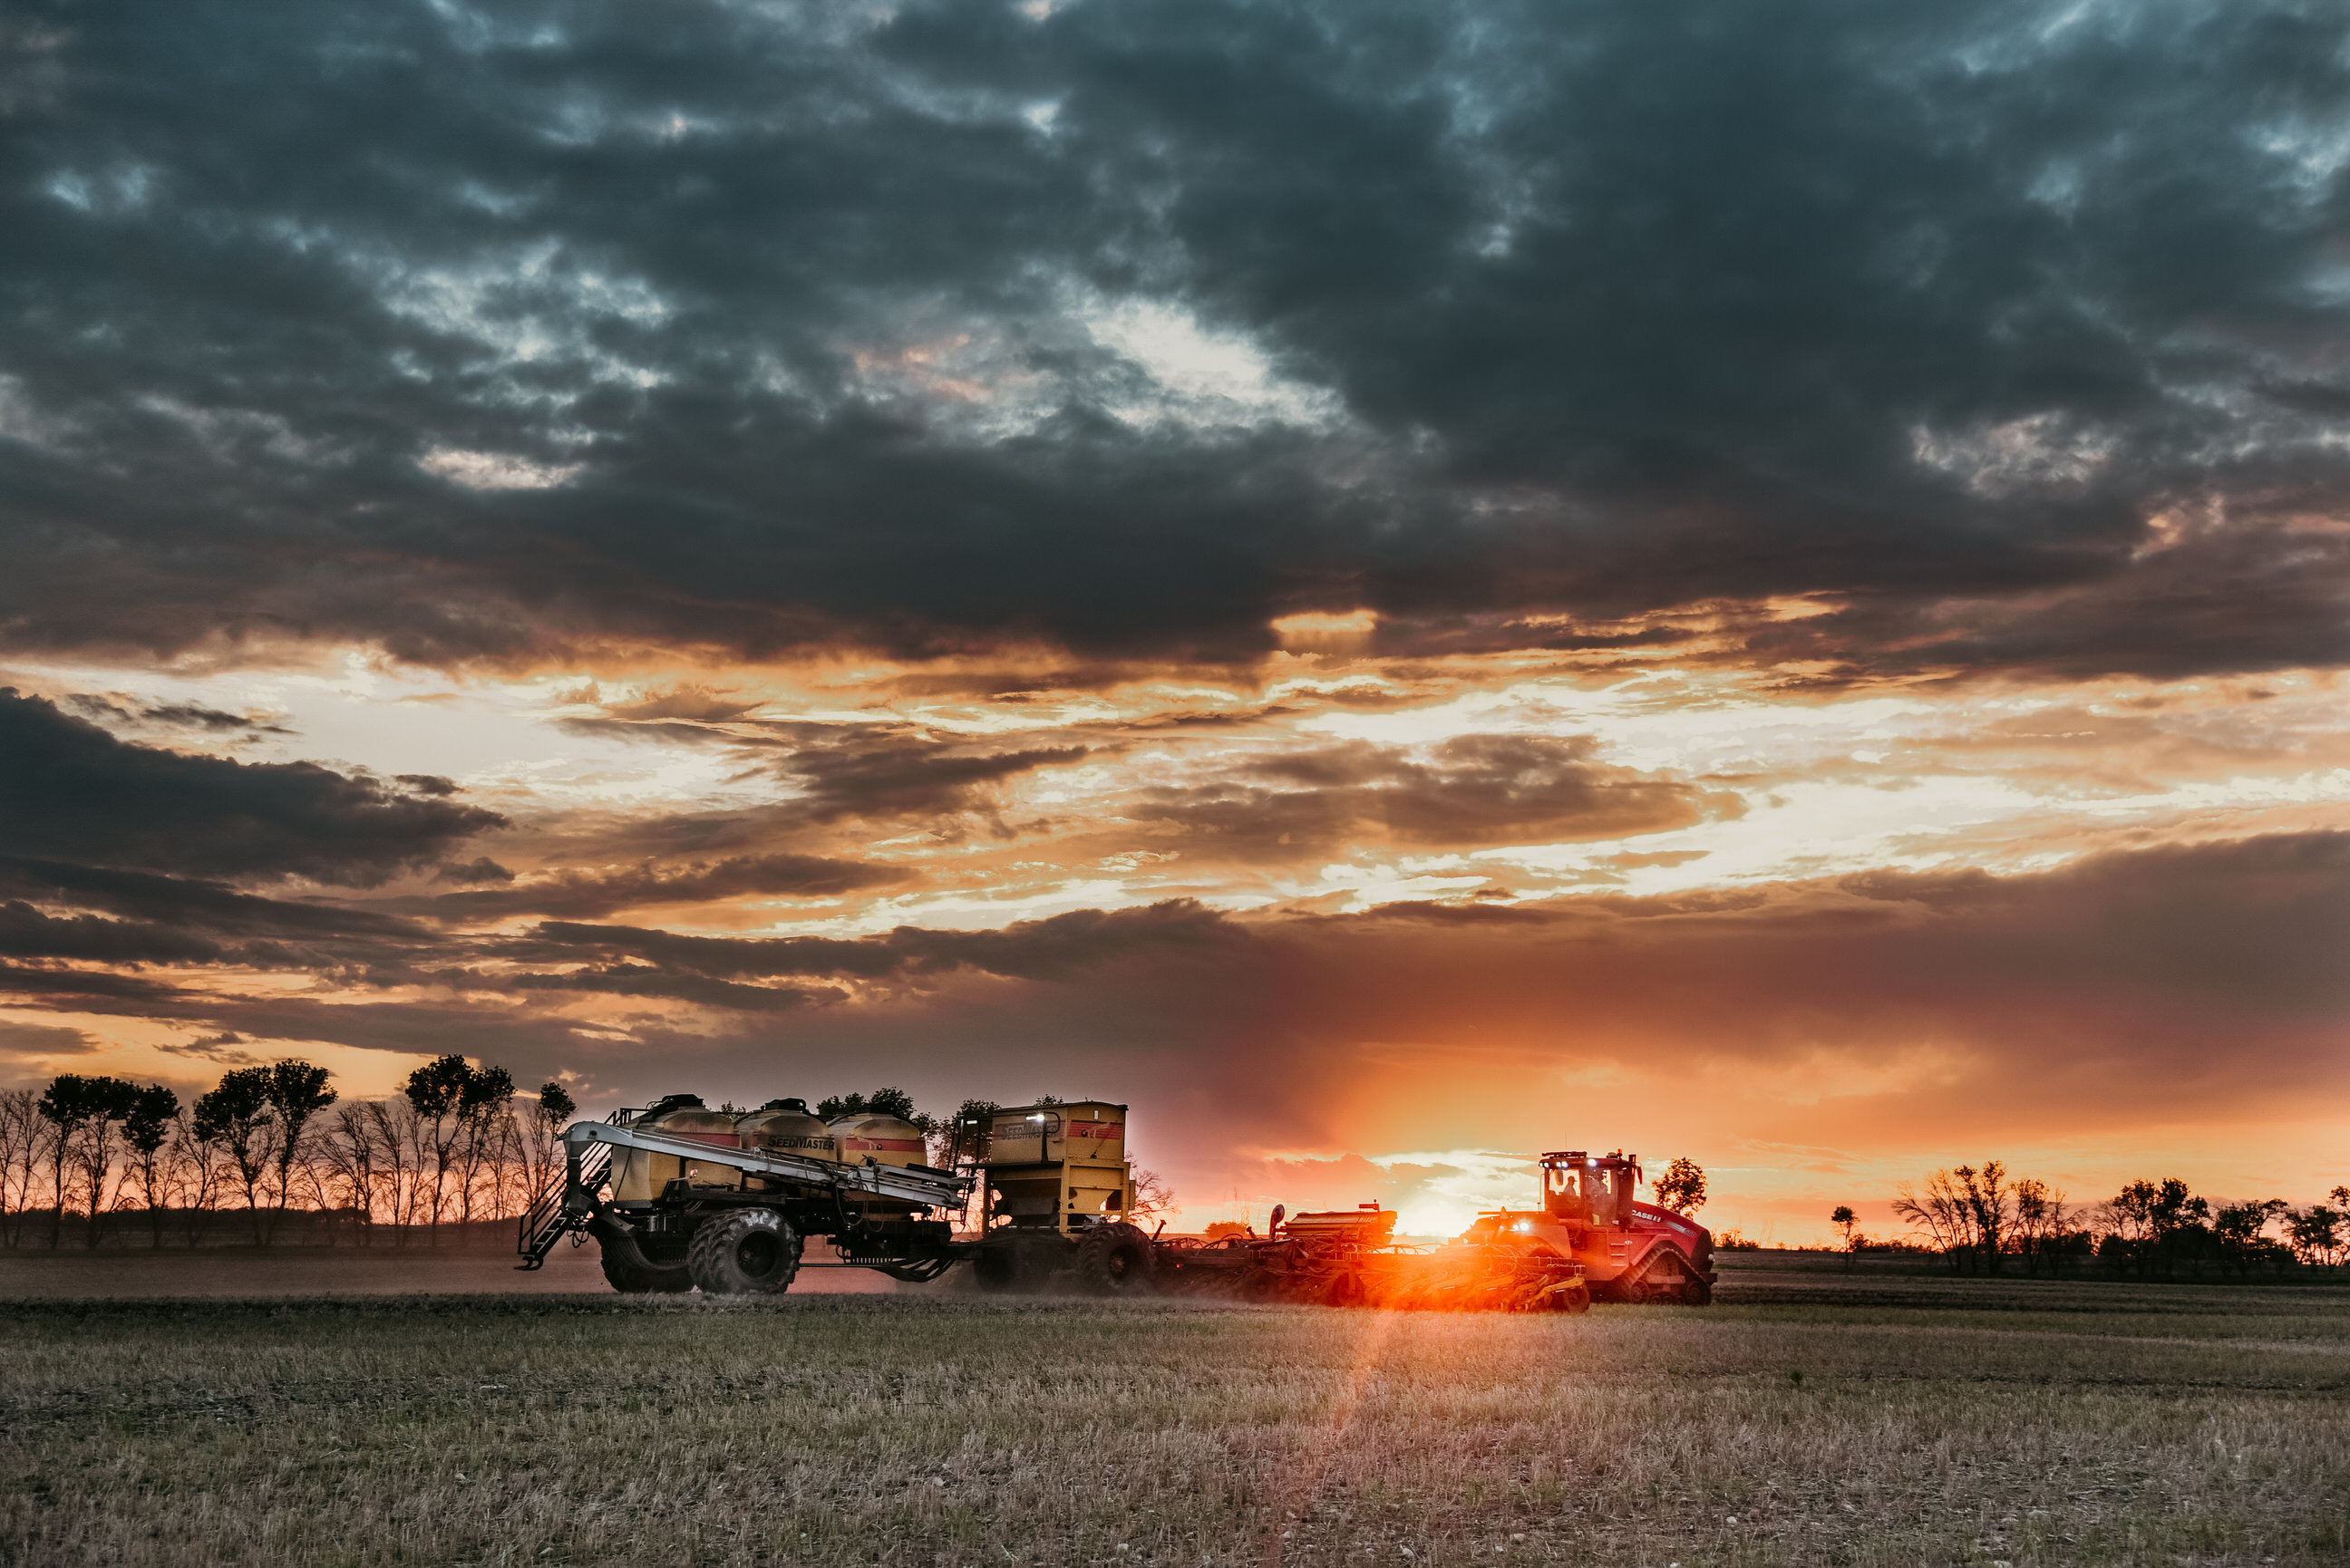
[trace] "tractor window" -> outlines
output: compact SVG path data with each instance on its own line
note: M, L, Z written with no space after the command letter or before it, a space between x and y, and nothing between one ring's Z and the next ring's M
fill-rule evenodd
M1606 1174L1609 1190L1607 1203L1605 1209L1611 1223L1620 1226L1628 1225L1631 1221L1632 1184L1630 1171L1619 1166L1609 1169Z
M1544 1167L1544 1205L1546 1212L1555 1218L1588 1223L1591 1218L1591 1205L1586 1185L1589 1176L1570 1167Z

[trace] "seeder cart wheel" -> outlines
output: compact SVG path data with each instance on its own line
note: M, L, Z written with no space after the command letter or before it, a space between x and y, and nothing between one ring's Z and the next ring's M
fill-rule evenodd
M639 1271L619 1263L606 1251L599 1259L604 1276L616 1291L625 1293L681 1293L691 1290L694 1282L685 1264L656 1265L650 1270Z
M783 1215L767 1209L735 1210L707 1220L694 1231L689 1249L689 1266L694 1284L708 1294L776 1294L787 1289L796 1273L802 1253L802 1239Z
M1132 1225L1119 1223L1088 1231L1079 1246L1076 1268L1076 1276L1089 1293L1105 1295L1136 1295L1149 1293L1152 1287L1154 1259L1150 1240Z

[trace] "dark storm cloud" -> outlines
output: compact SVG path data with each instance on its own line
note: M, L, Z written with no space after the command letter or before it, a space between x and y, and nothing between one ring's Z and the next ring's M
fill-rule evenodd
M321 902L275 899L240 892L220 883L0 856L0 893L38 902L64 904L130 919L231 937L401 939L420 934L406 921L377 912L350 909Z
M1185 898L1120 911L1084 910L988 930L954 931L906 927L868 938L724 939L690 936L647 929L546 922L535 934L494 950L521 961L557 959L590 950L637 957L674 971L714 977L827 976L863 979L946 974L961 968L1024 980L1057 980L1152 950L1197 950L1243 942L1246 934L1219 913Z
M107 919L88 915L53 917L16 900L0 903L0 955L15 958L68 959L122 964L148 962L209 962L221 957L220 944L191 933L156 925Z
M0 965L0 992L15 992L27 1002L36 999L74 1011L113 1011L146 1016L170 1016L205 1006L207 1000L161 981L103 971Z
M565 727L588 733L729 744L740 748L746 765L769 766L795 792L794 798L756 815L758 830L779 833L828 826L847 820L901 816L941 818L969 811L993 818L990 785L1038 769L1084 761L1092 752L1084 745L1035 746L1010 752L992 751L956 736L918 725L900 723L819 724L788 721L744 723L721 731L668 711L677 704L663 697L609 709L617 716L652 707L652 720L570 719ZM747 705L719 703L714 717L733 718ZM746 820L730 825L738 832L751 826Z
M806 855L773 854L664 867L650 862L620 871L564 873L524 882L487 876L467 867L465 880L502 880L499 887L428 897L385 900L386 907L448 921L481 921L523 913L571 917L594 916L646 904L712 901L759 897L817 898L913 882L918 874L899 867Z
M58 1055L88 1054L97 1049L99 1043L84 1031L65 1027L0 1020L0 1059L19 1058L37 1059Z
M142 723L213 732L244 731L286 734L293 732L255 715L234 713L195 703L169 703L152 704L121 701L94 694L72 694L64 699L64 705L99 722L132 725Z
M1925 643L1955 666L2236 669L2342 658L2343 548L2300 527L2346 493L2338 265L2350 16L2308 0L1863 6L1838 0L1712 0L1687 5L1079 0L1036 22L993 0L854 12L837 6L147 4L93 10L53 1L18 8L1 169L0 485L12 546L0 623L16 647L172 650L223 638L373 637L418 659L517 656L612 636L691 639L756 652L851 628L915 649L1035 631L1092 649L1251 650L1283 607L1363 603L1431 625L1554 607L1611 616L1706 597L1826 591L1864 602L1831 655L1856 668ZM2203 518L2232 587L2158 645L2134 632L2150 518ZM1258 348L1273 380L1201 387L1157 375L1116 312L1139 301ZM1948 595L2013 604L2008 623L1952 639L1932 608Z
M1035 747L1011 752L974 752L915 734L886 732L871 736L857 733L835 742L817 731L782 764L782 772L805 792L787 810L793 819L819 826L845 818L941 815L984 805L986 785L1041 768L1080 762L1090 753L1084 746Z
M346 909L321 901L273 899L239 892L220 883L0 856L0 958L109 964L179 964L354 973L401 962L433 945L427 929L377 911Z
M1596 762L1598 746L1589 737L1488 735L1455 736L1417 755L1403 748L1360 742L1265 758L1211 785L1155 788L1122 814L1131 819L1180 828L1188 838L1211 839L1199 847L1252 859L1288 859L1367 838L1418 848L1607 838L1687 827L1707 815L1735 815L1742 808L1732 796Z
M622 964L593 967L558 973L533 973L515 978L511 983L519 990L589 992L621 996L677 1001L739 1012L782 1012L806 1004L842 999L844 992L742 984L692 974L677 974L649 967Z
M453 801L448 781L421 775L387 781L343 774L307 763L249 764L129 744L46 701L0 687L0 854L241 880L296 876L341 885L371 886L408 867L439 859L462 838L504 822L497 814Z

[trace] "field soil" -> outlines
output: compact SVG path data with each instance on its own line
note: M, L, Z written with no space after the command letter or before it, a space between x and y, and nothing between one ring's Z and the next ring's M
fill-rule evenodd
M313 1247L88 1251L79 1250L0 1251L0 1301L97 1298L276 1299L359 1295L611 1293L599 1270L598 1250L592 1242L582 1248L558 1244L539 1271L520 1272L512 1250ZM794 1293L892 1293L901 1287L870 1270L811 1266L795 1282Z
M1440 1315L1162 1300L1127 1303L893 1289L860 1272L813 1276L868 1288L755 1301L565 1293L601 1282L584 1251L536 1276L499 1273L500 1293L389 1294L462 1288L494 1259L191 1258L122 1280L109 1257L0 1262L0 1562L30 1564L1596 1564L1697 1568L1745 1564L2342 1564L2350 1537L2350 1291L1814 1276L1799 1270L1734 1270L1715 1308L1598 1308L1586 1316ZM92 1300L127 1282L181 1300Z

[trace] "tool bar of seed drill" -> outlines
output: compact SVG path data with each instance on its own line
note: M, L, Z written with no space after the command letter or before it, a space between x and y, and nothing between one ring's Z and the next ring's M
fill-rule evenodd
M873 1164L853 1165L768 1151L724 1148L691 1138L606 1124L583 1122L573 1125L564 1135L566 1143L579 1151L598 1143L672 1156L702 1165L714 1165L765 1176L930 1207L960 1207L967 1199L974 1179L930 1170Z

